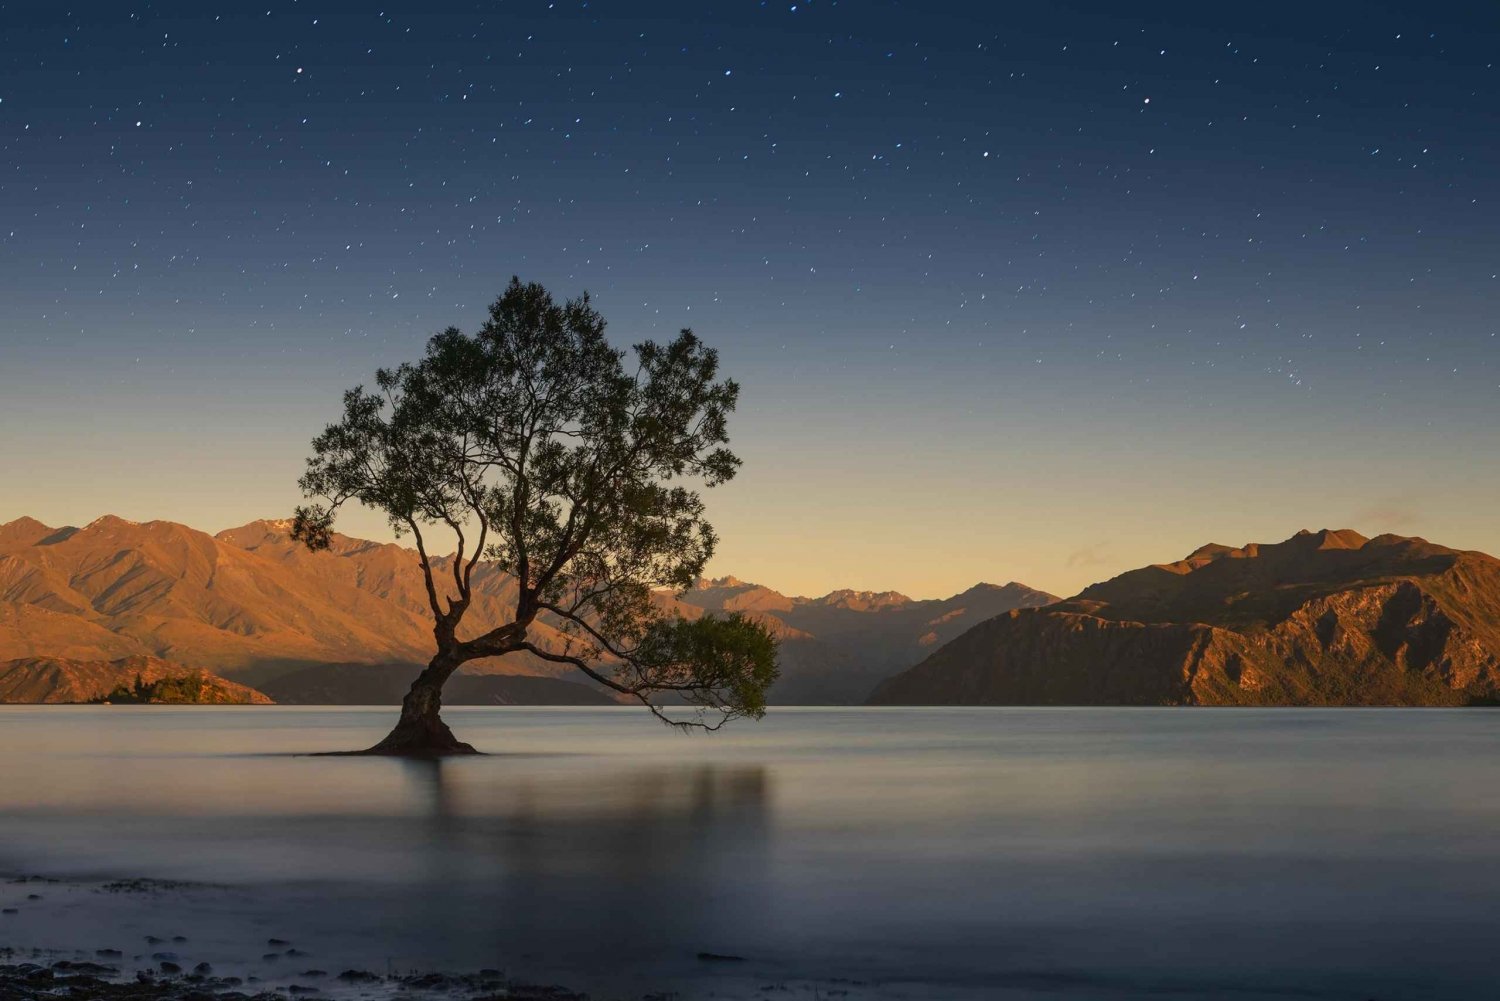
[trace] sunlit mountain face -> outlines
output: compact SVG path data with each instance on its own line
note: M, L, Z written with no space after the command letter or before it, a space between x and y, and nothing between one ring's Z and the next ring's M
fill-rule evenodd
M62 692L70 701L86 701L107 678L131 675L120 658L164 658L182 667L206 668L257 684L279 701L367 704L397 702L417 665L431 658L432 628L418 552L403 546L336 535L328 552L313 553L290 537L287 521L257 521L212 535L165 521L137 523L109 515L80 528L53 528L27 517L0 526L0 664L15 660L15 692ZM744 612L769 623L782 642L782 678L771 695L779 703L859 704L884 677L919 661L931 649L991 615L1056 599L1020 584L978 585L942 601L842 590L817 598L790 597L731 577L704 581L680 596L665 590L656 596L662 610L687 617ZM473 608L464 633L472 636L507 620L515 608L515 579L486 561L475 567ZM455 700L504 698L572 704L606 701L598 689L465 680L452 695ZM573 668L524 653L474 662L470 672L585 680ZM61 657L90 665L80 670L98 683L55 680L38 689L34 659ZM567 640L545 616L528 629L533 642L554 653L567 648ZM439 582L449 564L439 560Z

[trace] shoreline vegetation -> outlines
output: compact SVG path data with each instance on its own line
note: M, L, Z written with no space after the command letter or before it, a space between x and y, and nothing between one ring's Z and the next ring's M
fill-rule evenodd
M214 684L216 680L207 671L197 670L184 675L161 677L147 682L139 673L131 684L121 683L105 694L89 700L83 704L158 705L249 704L271 704L268 699L261 703L250 701L224 702Z

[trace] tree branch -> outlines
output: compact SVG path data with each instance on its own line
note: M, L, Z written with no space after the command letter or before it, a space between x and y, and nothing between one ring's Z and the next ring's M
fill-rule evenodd
M415 519L408 515L403 519L413 533L420 558L420 563L423 573L425 585L431 608L438 623L445 623L445 615L441 609L431 570L430 560L426 551L424 541Z
M522 642L520 648L548 661L570 664L594 680L617 692L636 699L661 721L677 729L690 729L697 728L709 731L716 731L735 716L732 711L720 708L721 717L717 723L709 724L701 719L691 720L674 719L666 714L660 706L650 701L650 694L660 691L695 691L701 686L685 685L652 685L645 683L633 686L625 686L598 672L584 660L570 655L553 653L543 650L528 642Z
M606 637L580 616L555 604L543 602L538 606L542 609L549 611L578 625L593 637L604 651L622 660L630 660L633 653L619 649Z
M499 656L519 651L527 646L524 640L526 623L516 620L488 631L480 636L460 643L456 652L461 662L488 657Z

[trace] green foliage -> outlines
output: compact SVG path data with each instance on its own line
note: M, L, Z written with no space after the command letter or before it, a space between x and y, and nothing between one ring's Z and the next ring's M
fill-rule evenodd
M725 719L762 714L765 689L775 677L775 642L764 626L745 618L686 624L664 614L655 592L692 587L714 550L716 539L698 491L731 480L741 462L728 448L727 418L737 404L738 385L718 376L718 354L686 329L668 344L637 343L629 358L606 341L604 320L584 297L558 304L542 286L513 279L476 334L449 328L431 338L422 360L377 372L374 389L357 387L345 394L343 418L316 438L301 487L315 503L298 509L292 534L315 550L329 546L336 510L351 500L383 512L398 535L411 533L421 556L440 655L455 663L523 650L574 665L612 688L652 705L651 695L668 691ZM464 641L457 628L470 602L472 572L481 556L515 577L520 589L515 621ZM540 616L570 638L565 652L541 651L525 640L525 629ZM458 543L448 574L435 572L425 533L441 525Z
M96 703L129 704L196 704L201 702L205 684L205 676L200 672L193 674L163 678L147 683L138 673L131 685L121 683L107 694L92 701Z
M762 623L735 612L723 618L708 616L694 620L678 618L653 621L643 637L629 666L631 670L642 670L654 677L659 691L681 691L686 702L715 709L730 708L725 719L743 716L760 719L765 709L765 692L778 676L777 642ZM714 700L723 695L722 703Z

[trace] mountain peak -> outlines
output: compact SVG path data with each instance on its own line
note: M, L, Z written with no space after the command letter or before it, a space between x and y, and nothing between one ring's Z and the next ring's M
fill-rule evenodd
M134 541L152 540L156 543L190 541L195 545L203 545L212 541L208 535L182 523L168 520L156 519L143 522L135 521L112 514L107 514L93 520L81 529L56 532L49 542L57 541L94 538L114 539Z
M1338 550L1361 550L1371 541L1353 529L1324 529L1316 531L1302 529L1281 543L1248 543L1238 548L1215 543L1204 544L1176 563L1154 565L1159 569L1163 569L1176 573L1189 573L1222 560L1254 559L1273 554L1284 556L1289 553L1309 553Z
M981 581L964 590L961 594L965 594L1003 591L1020 589L1033 590L1026 585L1016 581L1011 581L1001 584L985 581Z
M23 530L40 530L46 532L52 532L52 528L29 516L23 515L9 522L0 523L0 531Z
M22 516L8 523L0 524L0 546L27 546L34 545L54 534L56 530L28 516Z
M1060 600L1057 596L1034 588L1017 581L1010 581L1004 584L997 584L989 582L980 582L947 599L948 602L969 602L978 599L1012 598L1027 606L1038 603L1047 604Z
M908 604L913 600L907 596L895 591L878 592L849 589L839 589L815 600L817 603L863 611L873 609L893 607Z
M1315 532L1302 528L1286 543L1294 543L1307 548L1322 549L1344 549L1355 550L1363 548L1370 540L1352 529L1323 529Z
M222 530L213 537L217 540L240 546L250 542L257 542L270 538L281 538L290 534L292 523L290 519L257 519L242 525Z
M86 525L83 530L87 531L106 530L121 527L140 527L142 523L133 521L111 514L106 514L95 519Z
M1233 547L1215 543L1208 543L1195 550L1186 557L1186 561L1211 560L1235 551Z

